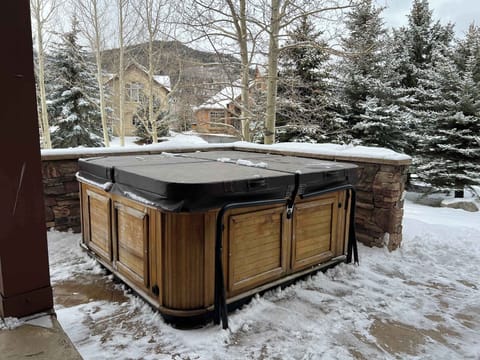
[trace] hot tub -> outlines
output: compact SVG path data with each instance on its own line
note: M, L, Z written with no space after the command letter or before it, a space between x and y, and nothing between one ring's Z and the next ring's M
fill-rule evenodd
M100 262L161 312L168 321L175 322L205 321L213 316L215 322L227 327L227 310L243 302L254 294L285 283L312 272L350 259L356 252L353 218L354 187L356 166L352 164L286 156L234 151L210 151L189 153L108 157L80 159L77 177L80 183L83 244Z

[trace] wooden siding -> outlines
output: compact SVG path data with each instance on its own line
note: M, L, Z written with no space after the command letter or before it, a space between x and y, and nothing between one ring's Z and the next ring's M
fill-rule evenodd
M164 213L159 210L86 184L81 184L83 243L96 254L101 262L164 313L187 317L207 312L213 304L214 293L215 245L217 209L201 213ZM223 249L223 261L227 299L237 299L245 294L251 295L257 289L295 274L344 254L348 235L349 204L346 190L307 200L297 199L292 219L287 219L285 206L281 205L239 209L228 211L224 216Z

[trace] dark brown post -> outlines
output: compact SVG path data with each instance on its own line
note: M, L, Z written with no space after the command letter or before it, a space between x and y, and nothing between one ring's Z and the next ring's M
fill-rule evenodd
M2 126L0 133L0 314L3 317L19 317L51 309L53 305L49 274L41 169L38 125L33 67L33 59L29 4L28 0L3 1L0 13L0 42L2 49L0 60L0 122Z

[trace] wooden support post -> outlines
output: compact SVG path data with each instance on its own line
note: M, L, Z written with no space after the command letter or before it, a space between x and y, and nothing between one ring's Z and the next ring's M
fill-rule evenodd
M3 129L0 133L0 295L0 317L20 317L52 309L53 305L49 274L48 261L40 155L38 121L37 117L29 2L28 0L17 0L2 3L0 14L0 42L2 46L2 56L0 56L0 121L3 125Z

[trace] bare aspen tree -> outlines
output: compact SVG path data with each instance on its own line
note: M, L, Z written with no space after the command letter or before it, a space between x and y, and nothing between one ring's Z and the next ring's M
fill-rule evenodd
M54 0L31 0L30 4L33 22L35 26L34 30L37 55L36 60L37 79L39 92L41 126L42 132L43 144L43 148L50 149L51 147L50 130L46 100L45 77L45 52L46 44L45 37L51 29L51 21L54 17L56 12L60 5L60 1Z
M239 52L241 64L241 99L239 104L242 133L243 140L250 141L250 121L251 117L249 93L250 75L250 70L255 53L255 49L260 32L249 20L252 15L248 13L252 6L250 0L193 0L194 9L193 17L188 17L188 24L198 31L200 31L200 36L208 39L210 43L217 52L226 52L227 49L219 46L221 42L221 38L227 39L237 47Z
M124 62L125 54L125 35L126 15L128 8L129 0L117 0L118 31L119 51L119 67L118 71L119 85L119 119L120 129L119 133L120 141L120 145L124 146L125 144L125 77L124 79L125 71L125 66Z
M105 0L76 0L75 4L78 10L78 15L83 33L90 43L90 47L93 51L95 55L97 73L96 75L99 88L101 121L102 125L104 145L109 148L109 136L108 132L105 99L105 93L102 75L102 52L104 45L103 35L107 13L107 4Z
M239 49L243 68L242 74L243 84L248 84L247 80L249 69L256 55L264 56L267 61L267 79L264 142L269 145L275 141L275 134L278 60L282 47L282 41L287 31L296 21L305 16L315 17L319 22L334 24L343 10L352 6L354 0L241 0L237 1L229 0L191 0L194 7L202 9L204 13L195 12L205 28L204 32L211 38L223 37L227 39L234 40ZM248 87L246 85L241 101L246 112L249 105L245 100L249 100ZM262 52L264 35L268 44L268 48ZM247 57L241 52L247 49ZM207 13L211 17L206 17Z
M147 69L148 79L147 99L148 103L148 118L147 122L150 124L152 143L158 143L157 126L157 119L161 111L162 105L155 112L154 105L154 81L155 63L154 58L155 54L154 47L154 41L167 32L167 28L171 11L169 0L135 0L132 4L140 21L140 26L144 35L145 33L148 46L147 51L148 71ZM150 132L149 127L145 126L146 130Z
M329 21L333 24L343 10L353 6L353 0L270 0L270 4L264 3L265 12L270 15L269 23L264 24L269 37L267 81L267 102L265 120L265 131L264 144L273 144L275 140L276 106L278 64L279 54L283 49L281 43L282 38L289 27L298 20L306 16L316 17L323 22Z

